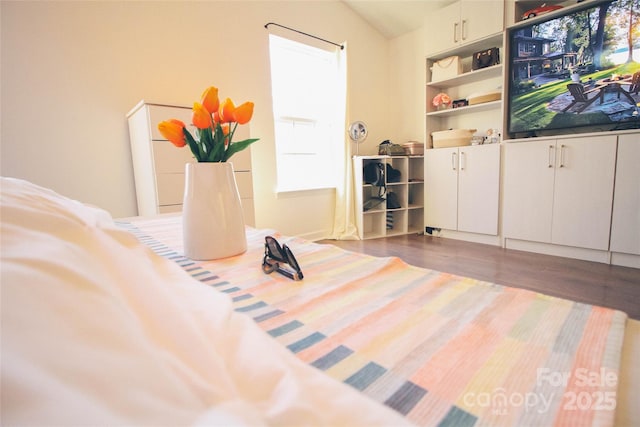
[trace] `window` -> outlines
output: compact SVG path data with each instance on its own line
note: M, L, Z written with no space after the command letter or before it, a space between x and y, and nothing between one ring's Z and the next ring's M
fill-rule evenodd
M521 42L519 45L519 56L521 57L525 57L534 56L537 54L537 50L538 50L535 43L531 42Z
M339 65L339 52L329 51L303 44L270 34L271 71L278 187L278 191L289 191L336 187L336 174L334 170L335 156L343 154L339 148L344 142L344 131L343 127L345 106L344 88Z

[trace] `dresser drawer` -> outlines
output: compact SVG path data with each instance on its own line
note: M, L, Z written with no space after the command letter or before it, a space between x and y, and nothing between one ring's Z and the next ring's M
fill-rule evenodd
M238 189L241 198L252 198L253 196L252 175L250 171L240 171L235 173L236 182Z
M251 171L252 167L251 160L251 156L250 149L246 149L234 154L228 161L233 164L234 171ZM235 141L239 141L244 140L249 138L248 126L238 126L233 139Z
M255 227L255 221L254 200L251 198L242 198L241 201L243 211L243 215L245 224L250 226Z
M185 184L185 173L156 173L156 179L157 187L158 205L165 205L182 204Z
M196 162L189 147L187 146L179 148L167 141L152 141L155 170L155 174L168 173L185 173L185 164L189 162Z
M167 213L181 212L182 210L182 204L177 204L179 205L170 205L160 206L158 207L158 211L160 214Z

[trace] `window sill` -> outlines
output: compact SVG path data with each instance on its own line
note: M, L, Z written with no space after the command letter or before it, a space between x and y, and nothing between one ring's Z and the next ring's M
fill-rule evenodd
M321 188L299 189L292 189L280 188L276 189L276 194L277 198L287 198L306 197L319 195L323 195L335 192L336 188L334 187L319 187Z

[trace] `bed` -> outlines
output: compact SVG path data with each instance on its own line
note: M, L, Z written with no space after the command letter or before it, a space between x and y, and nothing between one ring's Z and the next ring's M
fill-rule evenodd
M215 261L192 261L181 254L180 215L113 220L105 211L67 198L52 191L21 180L2 177L2 383L2 425L434 425L469 426L492 425L637 425L639 421L633 390L639 386L640 328L625 313L407 265L398 258L377 258L282 235L276 231L247 228L248 250L243 255ZM261 270L265 236L273 236L293 250L305 275L301 282Z

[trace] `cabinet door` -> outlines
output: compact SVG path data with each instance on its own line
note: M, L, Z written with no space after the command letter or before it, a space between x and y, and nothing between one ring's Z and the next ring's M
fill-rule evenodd
M472 42L487 36L502 32L504 28L504 1L498 0L462 0L460 29L461 27L461 36L462 43Z
M425 226L453 230L457 229L457 212L458 148L440 148L427 150L425 156Z
M503 214L503 232L505 237L533 241L550 242L552 217L555 155L555 142L535 142L509 143L504 145Z
M622 135L618 137L617 159L611 233L610 251L640 255L640 142L638 141L640 134L635 135Z
M425 36L427 37L425 44L427 53L438 53L454 47L460 43L461 39L460 1L435 11L428 16L425 25Z
M555 187L553 205L552 243L601 250L608 250L610 231L617 138L613 136L599 136L584 138L576 138L557 141L556 158Z
M488 145L463 147L459 148L458 202L458 230L461 231L494 235L498 234L499 185L500 167L500 148L498 144Z

